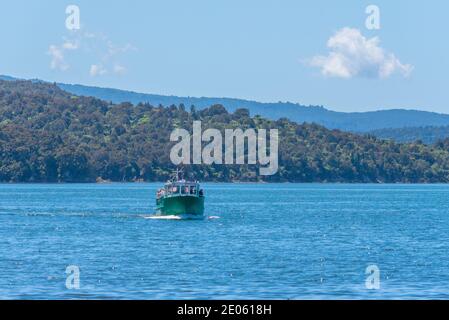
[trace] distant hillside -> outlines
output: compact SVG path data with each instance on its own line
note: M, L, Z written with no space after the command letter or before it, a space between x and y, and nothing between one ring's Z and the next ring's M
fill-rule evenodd
M435 126L428 126L426 127L417 127L395 128L382 129L370 131L369 133L379 138L393 140L397 142L414 142L419 140L427 144L433 144L440 140L444 139L449 138L449 126L433 127Z
M135 104L146 102L156 106L161 105L166 106L183 104L188 108L193 104L200 110L216 104L222 104L230 113L239 108L247 108L252 115L260 115L268 119L277 120L281 118L286 118L299 123L307 122L320 124L328 128L356 132L366 132L379 129L392 128L435 126L444 126L449 125L449 115L415 110L391 110L355 113L348 113L331 111L320 106L305 106L288 102L268 103L229 98L183 97L146 94L114 89L94 87L79 85L64 84L60 83L59 87L66 91L76 95L89 96L115 103L128 102ZM7 76L7 80L14 79Z
M274 120L285 118L301 123L306 122L319 124L332 129L339 129L347 131L362 132L385 128L393 128L449 125L449 115L413 110L390 110L370 112L352 113L337 112L328 110L320 106L305 106L288 102L268 103L263 103L245 100L225 98L199 98L155 95L138 93L114 89L91 87L79 85L57 84L64 90L78 95L91 96L116 103L129 102L136 104L140 102L147 102L153 105L176 105L183 104L188 107L194 104L199 110L215 104L222 104L230 113L239 108L247 108L252 115L259 115Z
M286 119L276 121L250 116L248 110L240 109L231 114L222 106L218 105L199 111L193 109L189 112L182 107L156 107L149 104L132 105L128 103L112 105L108 102L90 97L80 97L64 91L55 85L40 82L22 81L0 81L0 182L92 182L103 179L115 181L166 181L174 168L169 159L170 150L173 143L169 141L170 134L175 127L191 130L193 120L202 120L203 129L214 127L222 131L227 128L275 128L279 130L279 171L275 176L257 177L258 167L253 165L200 165L186 166L186 172L204 181L239 181L298 182L449 182L449 140L430 146L418 143L400 144L371 137L331 130L315 124L298 124Z
M17 80L17 78L12 77L4 75L0 75L0 80L11 81Z

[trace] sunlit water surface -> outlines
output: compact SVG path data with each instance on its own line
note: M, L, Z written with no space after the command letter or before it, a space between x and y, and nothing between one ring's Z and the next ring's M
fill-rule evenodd
M449 298L449 185L330 185L306 184L205 184L207 218L199 220L153 219L155 196L159 184L65 185L0 185L0 298L12 299L276 299L360 299ZM80 267L80 289L70 291L66 286L66 268L69 264ZM376 265L380 271L380 290L369 290L366 286L366 267Z

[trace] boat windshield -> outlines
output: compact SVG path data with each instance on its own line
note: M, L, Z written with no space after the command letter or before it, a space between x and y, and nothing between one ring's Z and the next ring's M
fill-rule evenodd
M165 187L165 194L170 195L174 195L178 194L185 195L193 195L198 196L199 189L199 185L196 183L192 183L184 182L180 181L180 182L168 184Z

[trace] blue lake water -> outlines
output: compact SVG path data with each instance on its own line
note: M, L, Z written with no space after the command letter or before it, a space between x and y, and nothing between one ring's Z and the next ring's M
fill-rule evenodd
M205 184L207 219L176 221L147 219L154 212L155 192L160 184L146 184L0 185L0 299L237 299L403 299L407 298L430 299L449 298L449 185L336 185L300 184ZM69 264L80 267L80 288L72 291L66 288L66 268ZM367 290L365 269L370 265L376 265L380 271L380 289Z

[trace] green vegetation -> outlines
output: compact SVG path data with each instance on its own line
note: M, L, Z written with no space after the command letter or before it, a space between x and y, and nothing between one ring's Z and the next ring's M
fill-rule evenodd
M449 182L449 139L430 146L421 143L399 144L369 136L361 136L336 130L330 130L315 124L298 124L285 119L273 121L257 116L251 118L247 110L239 109L230 114L219 104L198 112L193 106L188 112L184 106L156 107L146 104L132 105L128 103L114 104L88 97L76 97L50 84L21 81L14 82L0 81L0 182L93 182L99 179L115 181L166 181L174 168L169 159L170 150L173 144L168 141L173 128L180 127L191 130L193 120L202 120L204 128L278 128L280 136L279 174L262 179L272 182ZM203 181L258 181L257 166L193 165L185 168L188 173Z
M393 140L397 142L410 142L421 141L426 144L432 144L449 137L449 126L428 126L424 127L416 127L394 128L374 130L368 133L379 138Z

